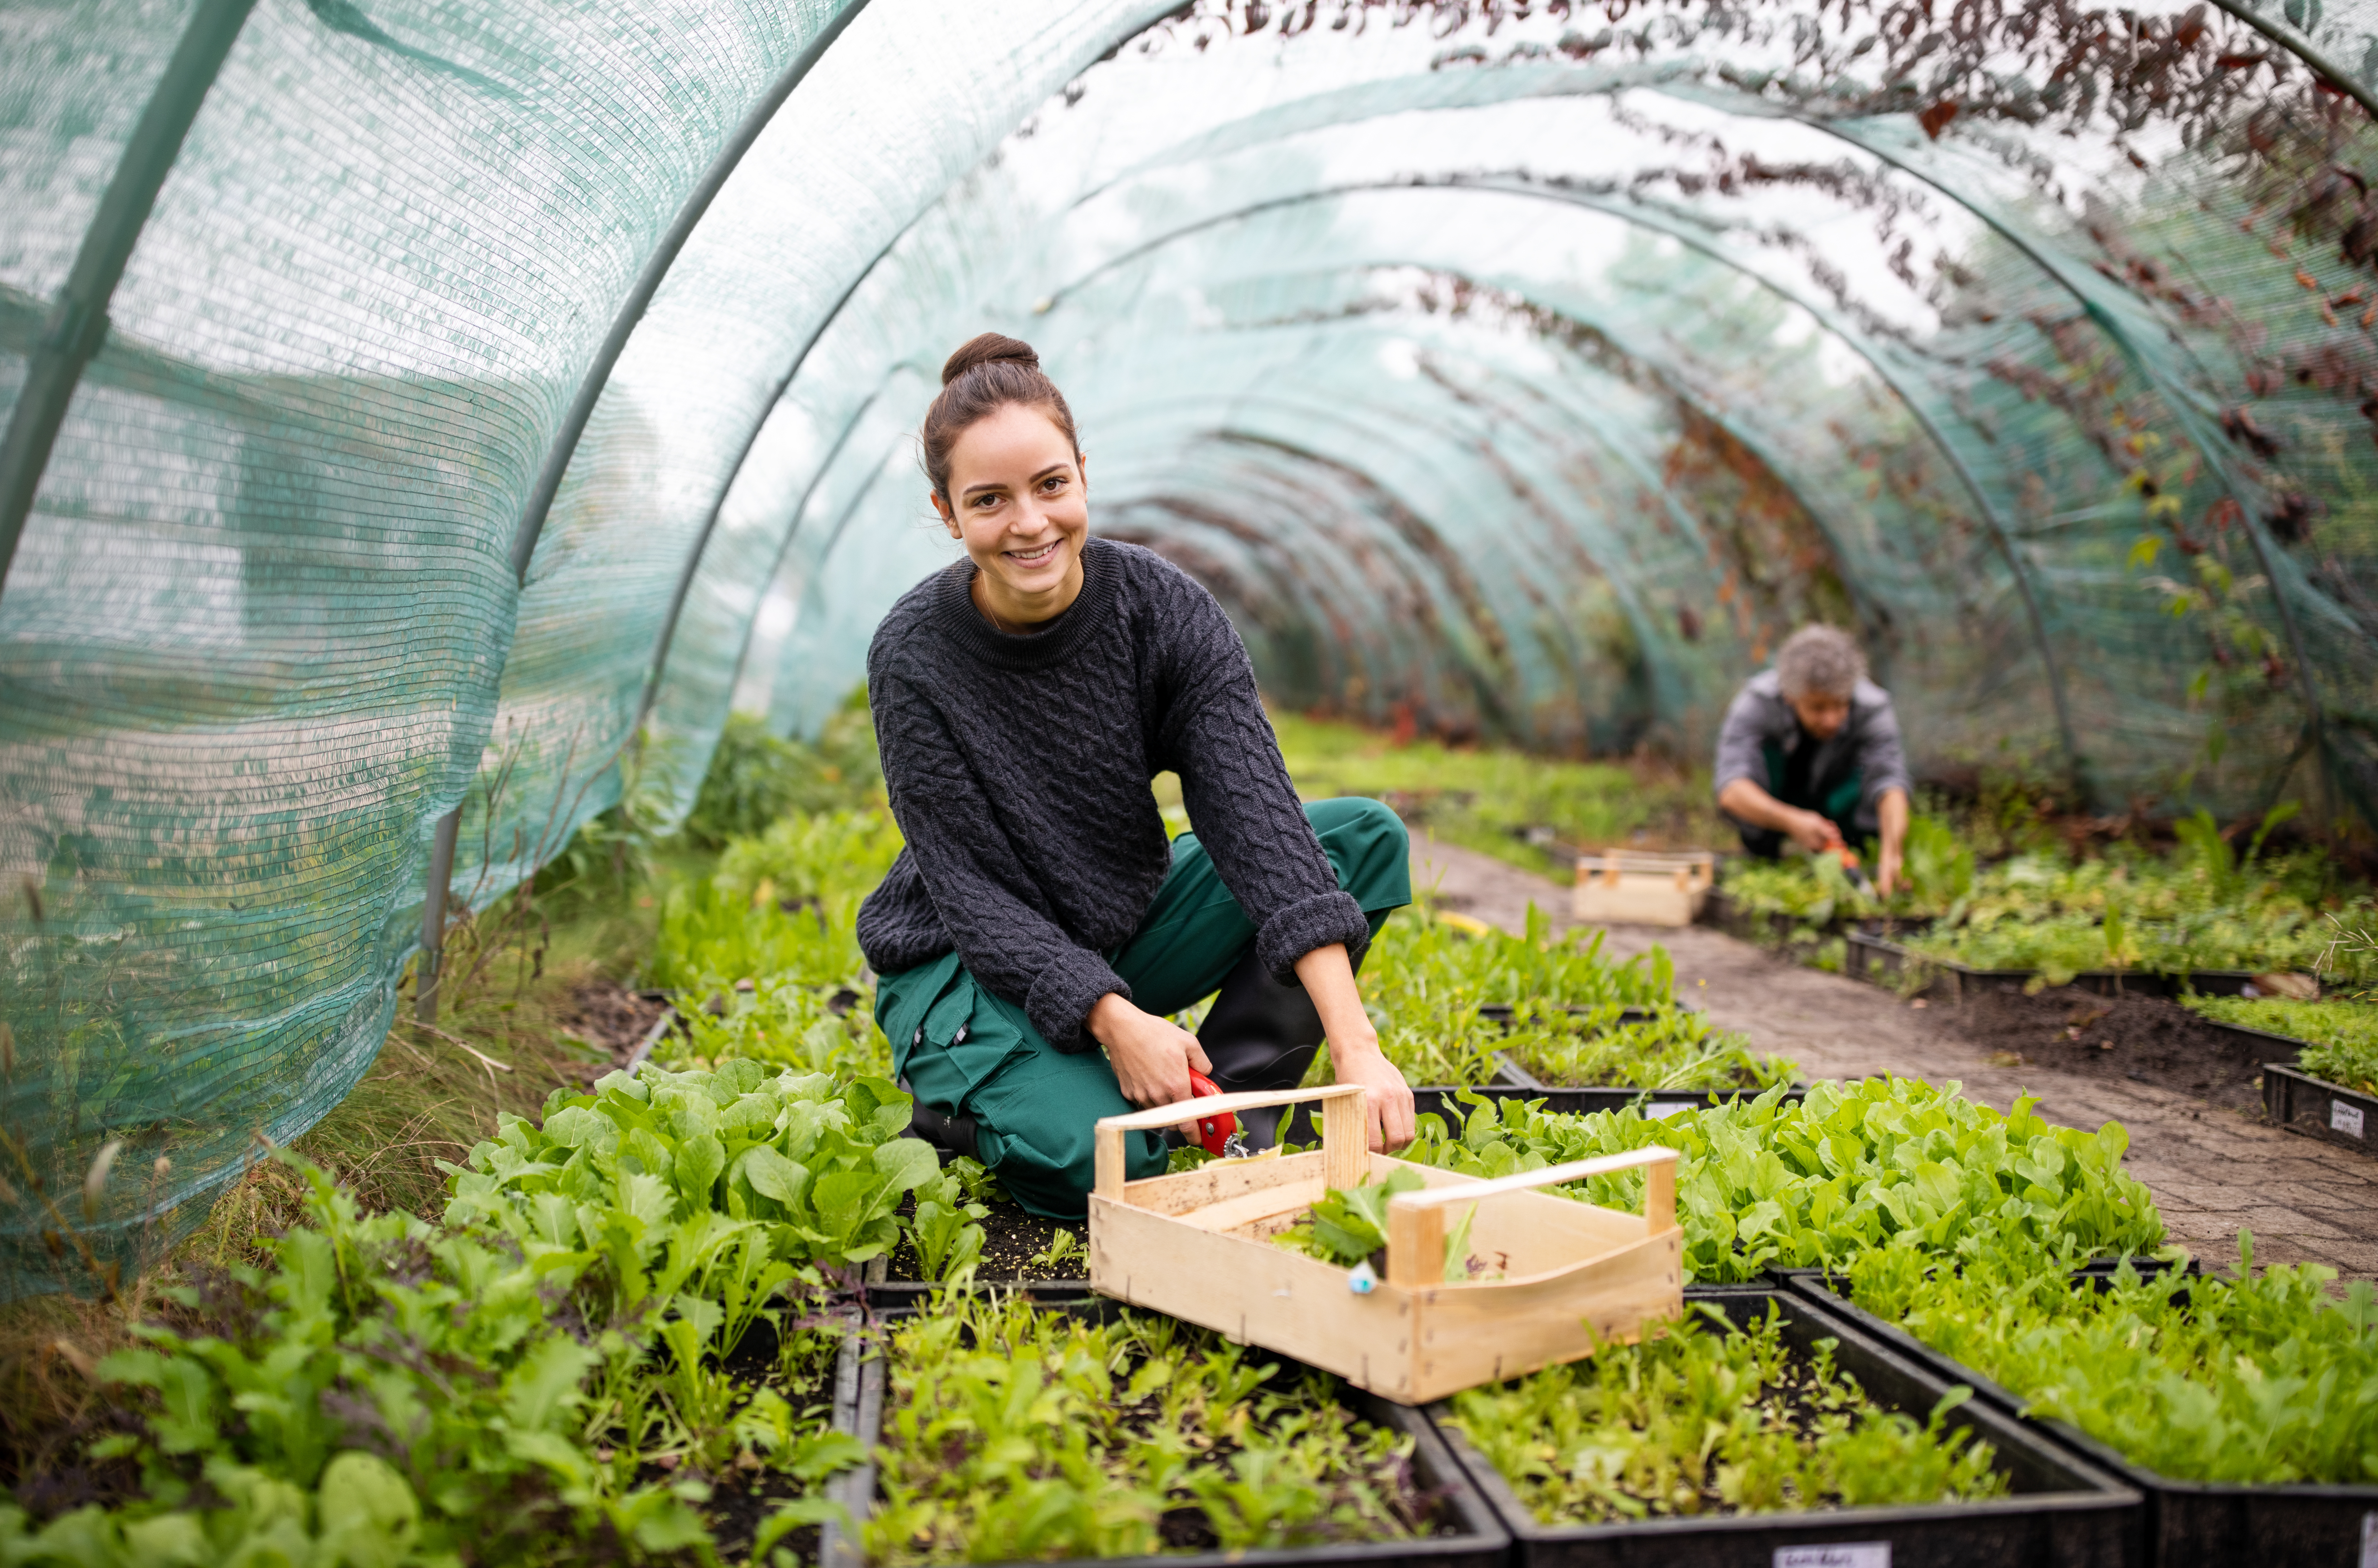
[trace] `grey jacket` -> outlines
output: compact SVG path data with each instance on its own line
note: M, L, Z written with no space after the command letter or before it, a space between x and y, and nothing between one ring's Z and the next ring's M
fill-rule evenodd
M1808 775L1815 780L1844 776L1854 767L1859 775L1859 801L1856 825L1871 831L1881 794L1892 787L1913 793L1890 693L1862 678L1854 692L1851 713L1840 733L1821 745ZM1771 668L1750 678L1730 704L1718 738L1713 788L1721 794L1733 780L1745 777L1773 794L1781 781L1769 775L1768 748L1772 746L1787 758L1804 739L1797 717L1781 691L1778 673Z

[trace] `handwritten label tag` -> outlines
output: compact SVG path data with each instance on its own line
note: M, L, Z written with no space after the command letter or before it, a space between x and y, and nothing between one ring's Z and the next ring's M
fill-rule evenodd
M2330 1123L2332 1130L2360 1139L2365 1138L2363 1109L2333 1098L2331 1102Z
M1773 1568L1892 1568L1892 1547L1890 1542L1866 1542L1778 1548L1773 1556Z
M1664 1119L1694 1108L1690 1103L1678 1102L1676 1103L1656 1103L1650 1105L1647 1108L1648 1115L1655 1119Z

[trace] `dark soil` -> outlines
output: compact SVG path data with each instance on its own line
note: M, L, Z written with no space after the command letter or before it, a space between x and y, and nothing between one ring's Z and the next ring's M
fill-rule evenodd
M1010 1203L992 1203L980 1224L987 1236L976 1275L979 1284L1017 1280L1078 1280L1087 1277L1087 1221L1061 1222L1033 1215ZM916 1253L904 1233L904 1239L889 1259L886 1281L915 1282L923 1278ZM1053 1269L1034 1260L1049 1249L1060 1228L1072 1232L1075 1249L1063 1264ZM914 1197L905 1200L899 1212L904 1218L913 1215Z
M804 1485L780 1471L737 1466L703 1478L713 1486L712 1496L700 1508L711 1527L723 1561L735 1562L745 1556L761 1526L784 1503L804 1496ZM799 1374L807 1382L787 1383L779 1334L765 1319L752 1323L722 1370L754 1387L766 1382L799 1410L831 1402L835 1349L830 1344L816 1348L815 1359L803 1364ZM821 1533L816 1526L801 1526L784 1539L802 1562L816 1562ZM786 1321L789 1323L822 1306L815 1299L787 1302ZM669 1478L675 1472L647 1465L639 1472L639 1482L649 1483Z
M2216 1107L2250 1113L2260 1111L2259 1074L2263 1053L2167 999L2134 996L2101 997L2076 987L2051 987L2031 996L2011 982L1971 993L1963 1006L1935 1015L2000 1067L2038 1067L2096 1077L2123 1078L2197 1096Z
M714 1491L701 1510L709 1524L722 1562L736 1562L745 1556L761 1526L778 1507L803 1495L804 1487L781 1474L763 1473L748 1490L736 1486L737 1472L730 1471L727 1477L714 1481ZM814 1525L802 1525L782 1539L779 1549L789 1548L799 1562L816 1562L821 1546L821 1528Z
M578 987L573 996L573 1009L566 1022L571 1029L607 1053L614 1064L624 1063L667 1011L666 1004L644 997L610 978L591 981Z

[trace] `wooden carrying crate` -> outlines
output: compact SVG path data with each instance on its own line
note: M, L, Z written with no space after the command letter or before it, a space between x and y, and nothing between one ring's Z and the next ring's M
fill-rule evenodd
M1637 1340L1646 1322L1682 1314L1681 1234L1674 1216L1676 1151L1656 1146L1489 1180L1368 1153L1362 1089L1352 1084L1319 1088L1225 1095L1098 1121L1096 1187L1088 1201L1090 1282L1098 1292L1188 1321L1339 1374L1356 1386L1399 1403L1416 1404L1589 1355L1597 1342ZM1323 1147L1307 1153L1212 1162L1188 1172L1126 1182L1123 1137L1207 1116L1320 1099ZM1367 1294L1356 1292L1352 1271L1273 1244L1272 1237L1299 1221L1329 1187L1344 1189L1404 1167L1421 1172L1427 1188L1390 1199L1385 1276ZM1648 1168L1646 1213L1640 1216L1592 1206L1534 1189L1637 1167ZM1449 1209L1475 1203L1469 1255L1491 1261L1502 1277L1455 1283L1442 1281Z
M1577 864L1577 881L1573 898L1573 917L1584 922L1684 927L1693 923L1706 900L1713 880L1715 856L1711 852L1663 853L1613 850L1598 855L1579 855Z

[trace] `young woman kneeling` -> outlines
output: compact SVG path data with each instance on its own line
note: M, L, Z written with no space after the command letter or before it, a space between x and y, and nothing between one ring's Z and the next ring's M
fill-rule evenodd
M920 435L933 506L967 556L923 581L893 607L869 650L869 691L892 806L907 846L859 916L861 948L880 976L876 1010L901 1075L943 1141L974 1153L1026 1209L1057 1218L1081 1217L1093 1179L1093 1125L1101 1117L1191 1099L1193 1068L1228 1092L1295 1086L1326 1037L1338 1080L1366 1088L1372 1148L1399 1148L1414 1131L1411 1091L1380 1051L1354 980L1368 942L1393 909L1410 902L1407 833L1391 810L1363 798L1298 803L1234 628L1204 588L1150 550L1089 536L1083 460L1070 410L1026 343L985 333L952 355ZM1168 842L1149 783L1165 769L1177 772L1195 831ZM1138 1133L1126 1143L1133 1179L1162 1173L1169 1155L1162 1136ZM1219 991L1195 1036L1166 1016Z

